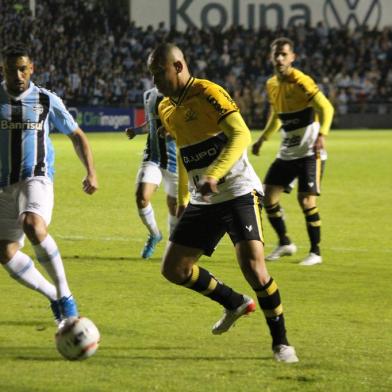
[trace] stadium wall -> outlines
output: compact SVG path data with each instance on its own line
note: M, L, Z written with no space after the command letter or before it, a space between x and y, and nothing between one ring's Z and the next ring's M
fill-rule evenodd
M233 25L240 25L248 29L289 27L295 25L302 24L314 26L321 21L326 27L349 28L355 28L366 25L370 29L376 28L380 29L391 24L390 15L392 15L392 1L388 0L283 0L161 0L157 1L129 0L129 12L130 20L136 21L139 26L146 27L150 25L157 28L162 21L166 26L171 26L180 31L193 27L201 28L218 27L225 29Z

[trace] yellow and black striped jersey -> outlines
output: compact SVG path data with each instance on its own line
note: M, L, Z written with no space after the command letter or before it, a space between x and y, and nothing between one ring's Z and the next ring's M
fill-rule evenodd
M313 80L313 79L297 69L293 68L291 73L284 79L279 79L276 75L267 80L267 88L268 98L271 105L278 114L290 113L295 112L300 112L306 108L311 107L310 102L315 95L320 91L317 85Z
M293 68L291 73L286 77L282 79L274 76L267 80L267 89L268 97L271 107L271 112L279 118L281 124L282 142L278 153L278 157L285 160L297 159L314 154L313 147L320 130L320 125L318 121L318 116L313 107L314 98L317 94L321 93L317 85L312 78L297 69ZM268 138L268 131L265 136Z
M222 166L221 154L227 147L231 135L227 135L220 124L228 115L239 112L237 105L226 91L220 86L210 81L191 77L177 101L165 96L159 106L159 115L165 128L176 141L179 152L179 204L184 197L183 193L184 183L188 184L184 189L189 189L192 203L197 204L206 204L222 202L245 194L255 189L259 190L261 186L259 180L247 158L246 147L243 142L229 149L239 156L232 166L226 168L222 171L218 166ZM209 203L205 202L197 190L198 183L203 175L210 175L219 179L218 186L219 193L212 196ZM245 127L243 137L250 140L249 131L244 123Z

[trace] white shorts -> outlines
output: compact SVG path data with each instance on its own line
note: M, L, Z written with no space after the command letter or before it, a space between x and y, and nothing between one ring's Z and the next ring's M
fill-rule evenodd
M43 177L32 177L0 189L0 240L7 240L20 243L21 248L24 244L24 233L20 218L21 214L25 212L32 212L42 217L47 225L50 225L54 201L53 184L50 179Z
M177 198L178 178L177 173L173 173L165 169L162 169L156 164L153 162L147 161L143 162L137 174L136 180L136 184L145 183L150 183L159 186L163 180L165 192L168 195L174 198Z

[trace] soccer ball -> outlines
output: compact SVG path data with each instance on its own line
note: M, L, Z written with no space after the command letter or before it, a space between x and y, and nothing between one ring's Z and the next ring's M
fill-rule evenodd
M69 360L82 360L91 357L97 351L100 338L99 330L91 320L85 317L80 317L78 318L72 318L67 320L60 326L55 335L56 348L63 357Z

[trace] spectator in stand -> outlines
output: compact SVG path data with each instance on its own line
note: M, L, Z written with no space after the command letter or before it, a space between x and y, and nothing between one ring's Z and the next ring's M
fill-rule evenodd
M253 98L264 86L266 79L273 73L267 54L269 50L268 43L280 36L288 36L294 41L296 53L301 53L295 65L314 78L323 91L331 91L324 86L323 78L329 77L329 85L338 85L336 96L343 94L342 89L351 89L353 95L347 111L373 110L370 103L380 88L385 87L386 96L392 96L392 30L389 26L379 31L360 28L354 30L327 28L321 21L314 27L302 25L272 30L261 28L257 31L247 30L240 26L234 26L222 31L217 28L205 29L189 28L183 32L168 30L163 22L156 28L150 26L143 28L128 20L126 13L115 13L100 2L53 0L39 0L36 7L36 18L32 20L28 0L1 0L0 5L0 41L28 39L39 71L36 75L36 81L55 91L69 104L126 106L130 104L143 104L142 92L152 87L145 79L151 79L144 67L147 56L156 45L165 41L172 41L186 49L186 55L195 76L210 79L226 88L233 96L235 90L242 90L250 80ZM250 127L261 127L260 118L256 115L257 105L253 101L250 117ZM84 86L80 89L74 86L78 84L76 75L80 76ZM47 34L46 25L54 26L51 34ZM105 84L97 87L97 78ZM358 80L365 85L358 88ZM121 82L115 80L121 74ZM143 79L143 86L138 85Z

